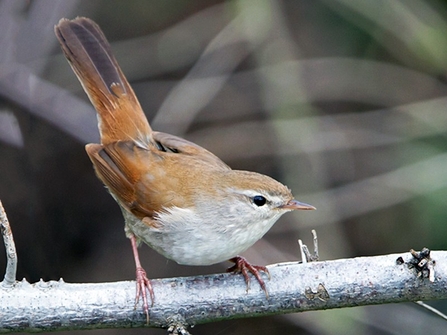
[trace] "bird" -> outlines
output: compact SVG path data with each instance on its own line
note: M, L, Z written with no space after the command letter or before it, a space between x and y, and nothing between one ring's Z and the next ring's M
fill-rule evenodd
M289 188L270 177L259 173L232 169L215 155L201 146L176 136L152 130L150 125L134 92L122 71L102 30L93 20L83 17L78 17L72 20L62 18L55 27L55 33L64 54L97 112L100 143L87 144L85 148L97 175L121 209L125 223L125 234L130 239L136 267L136 304L142 297L144 314L149 318L149 299L152 306L155 299L153 287L139 259L138 246L143 242L167 258L183 265L210 265L229 260L235 264L227 270L234 273L242 273L248 289L250 282L250 274L254 275L268 298L268 291L260 273L269 274L266 267L253 265L239 255L261 238L284 213L295 210L315 210L312 205L295 200Z

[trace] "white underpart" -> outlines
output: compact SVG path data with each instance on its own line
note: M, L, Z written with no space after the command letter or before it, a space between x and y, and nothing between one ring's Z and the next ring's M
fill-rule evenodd
M140 239L158 252L168 258L185 265L208 265L218 263L229 259L248 249L268 231L282 214L287 211L265 206L259 207L247 202L241 205L240 201L237 206L230 208L221 208L221 206L211 206L207 204L200 209L197 205L195 211L189 208L184 209L176 207L167 208L154 219L160 228L151 228L125 210L123 211L128 229Z

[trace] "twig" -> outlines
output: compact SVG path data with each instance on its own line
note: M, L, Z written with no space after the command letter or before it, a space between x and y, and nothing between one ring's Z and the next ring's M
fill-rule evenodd
M16 281L17 259L17 255L14 241L12 233L6 213L0 200L0 228L3 238L6 251L7 260L7 264L4 279L1 283L2 286L7 287L11 287Z
M303 244L302 240L298 238L298 242L302 261L302 263L314 262L319 260L318 244L318 240L316 230L312 230L314 250L314 254L312 255L309 250L307 246L308 245Z
M419 305L433 313L439 316L445 320L447 320L447 316L446 315L435 308L421 301L416 301L415 303Z

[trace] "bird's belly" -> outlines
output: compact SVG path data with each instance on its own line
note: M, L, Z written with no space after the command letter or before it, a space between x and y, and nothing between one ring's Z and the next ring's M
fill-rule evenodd
M214 226L210 224L203 224L203 222L195 217L186 215L182 213L182 220L178 220L174 217L170 217L167 221L163 216L158 222L164 222L164 226L156 229L149 227L141 221L130 215L127 215L126 220L127 229L131 231L137 238L167 258L175 261L180 264L187 265L209 265L225 261L235 256L249 248L266 233L271 226L260 229L258 228L253 231L247 231L247 227L241 228L222 223L218 226Z
M192 237L190 233L183 234L179 232L171 233L164 232L158 233L145 232L141 235L137 235L140 239L165 257L175 261L180 264L187 265L209 265L225 261L235 256L250 247L252 243L247 245L243 244L229 246L223 238L218 242L214 236L198 236Z

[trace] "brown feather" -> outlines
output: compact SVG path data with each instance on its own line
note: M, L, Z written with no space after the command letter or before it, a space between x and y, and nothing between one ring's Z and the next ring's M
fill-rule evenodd
M130 85L126 79L111 51L110 46L99 27L91 20L84 18L79 18L70 21L63 18L55 28L55 32L65 55L99 115L99 125L102 143L106 144L121 140L133 140L143 143L149 143L151 134L151 129L142 109Z
M95 168L97 175L127 210L141 219L146 216L153 217L156 213L173 206L184 207L191 206L194 198L191 194L196 188L193 176L200 180L207 179L212 190L213 185L212 180L218 171L232 171L229 167L208 151L183 139L180 145L174 146L173 141L168 141L171 151L159 151L152 149L141 148L135 142L127 141L114 142L107 145L93 144L86 145L86 150ZM203 155L196 156L190 154L196 151L202 151ZM165 138L176 139L180 139L173 136ZM163 146L167 142L159 142ZM164 180L163 184L159 180Z

